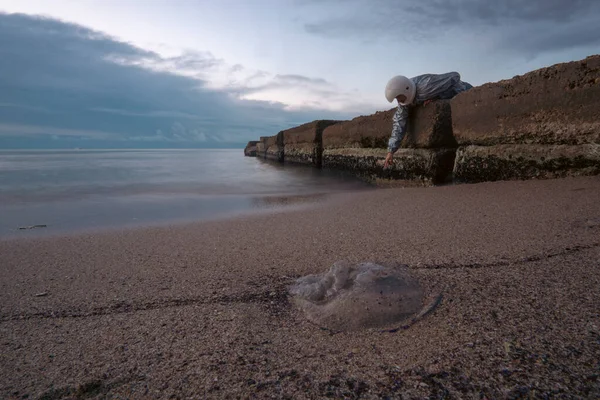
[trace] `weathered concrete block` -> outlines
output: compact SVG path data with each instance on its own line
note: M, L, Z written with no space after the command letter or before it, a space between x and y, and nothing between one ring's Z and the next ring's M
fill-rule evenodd
M256 157L257 155L257 150L256 146L258 142L259 141L249 141L244 150L244 154L245 156Z
M265 137L265 158L271 160L281 162L285 161L284 160L283 132L279 132L278 134L270 137Z
M268 137L260 137L259 141L256 144L256 157L261 158L266 158L266 149L265 142L267 138Z
M427 184L438 184L450 181L454 165L455 149L399 149L394 157L394 166L384 171L383 165L387 153L387 149L344 148L342 149L324 149L323 154L323 167L351 171L360 176L373 180L378 178L403 180L420 181Z
M569 144L600 143L600 55L595 55L580 61L560 64L537 70L515 78L494 83L489 83L460 94L451 100L453 127L453 132L459 145L534 144Z
M596 144L568 145L537 145L512 144L507 145L483 146L468 146L458 148L454 170L454 177L456 181L467 182L476 182L517 179L550 178L584 175L595 175L600 173L600 145Z
M452 131L452 117L450 101L446 100L438 100L426 106L413 107L410 111L406 134L401 144L401 148L449 148L458 147Z
M322 139L323 149L358 148L386 148L391 133L392 121L395 109L382 112L378 112L375 114L367 116L362 116L355 118L350 121L344 121L325 128Z
M285 162L293 162L305 164L309 164L320 167L321 166L322 146L322 133L325 128L338 122L331 120L318 120L283 131L284 155Z
M447 148L458 147L452 133L452 122L450 101L435 101L427 106L410 107L406 134L401 144L401 148ZM396 108L383 112L378 112L372 115L359 117L326 128L323 133L323 149L344 148L386 148L392 131L393 119Z
M383 165L387 150L387 145L391 133L393 118L396 108L368 116L363 116L327 127L323 132L323 150L322 167L352 171L357 175L372 179L376 178L418 181L431 184L441 183L450 179L453 169L456 143L452 136L451 111L449 101L439 101L425 107L419 106L411 109L406 134L401 147L395 155L395 166L384 171Z

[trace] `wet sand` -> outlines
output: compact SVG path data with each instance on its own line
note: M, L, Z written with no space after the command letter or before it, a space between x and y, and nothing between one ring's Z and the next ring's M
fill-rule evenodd
M513 398L542 396L599 398L600 390L600 177L539 181L489 183L428 188L391 189L339 196L317 208L185 225L59 237L0 241L0 398L35 398L56 399L65 397L154 398L294 398L342 397L351 398ZM429 293L443 292L442 301L434 311L406 329L385 333L375 330L333 334L308 322L290 303L286 289L298 276L326 271L337 260L405 263Z

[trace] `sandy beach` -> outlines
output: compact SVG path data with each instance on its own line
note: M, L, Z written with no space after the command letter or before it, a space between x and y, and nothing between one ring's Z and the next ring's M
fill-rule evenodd
M0 240L0 398L323 398L595 398L600 397L600 177L589 177L539 181L515 181L423 188L399 188L338 195L315 208L184 225L32 239ZM428 293L443 293L442 301L435 310L408 328L393 333L370 330L334 334L310 323L291 303L286 289L297 277L326 271L338 260L406 263Z

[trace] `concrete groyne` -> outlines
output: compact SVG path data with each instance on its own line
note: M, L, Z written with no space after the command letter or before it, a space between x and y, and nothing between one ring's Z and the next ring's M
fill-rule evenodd
M395 109L380 112L346 121L318 120L298 126L248 144L244 154L282 162L304 163L321 168L344 169L369 179L407 180L422 184L437 184L451 181L468 182L559 177L581 175L595 175L600 173L600 54L578 61L558 64L506 80L485 84L458 95L451 100L438 100L426 106L418 106L411 109L406 135L394 159L394 167L384 170L383 164Z

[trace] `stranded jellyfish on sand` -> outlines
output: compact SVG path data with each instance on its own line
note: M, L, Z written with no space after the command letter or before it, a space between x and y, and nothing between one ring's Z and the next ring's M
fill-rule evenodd
M318 275L310 275L299 279L291 286L290 291L295 303L306 315L310 321L324 328L336 331L351 331L368 328L385 328L409 320L423 309L423 292L417 280L410 276L406 267L398 266L385 266L372 263L360 263L355 265L345 262L336 262L328 272Z

